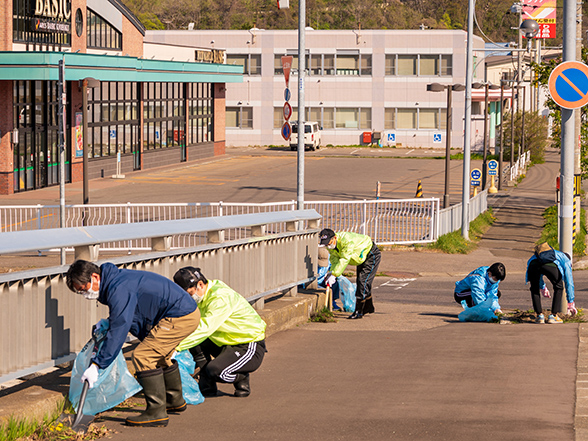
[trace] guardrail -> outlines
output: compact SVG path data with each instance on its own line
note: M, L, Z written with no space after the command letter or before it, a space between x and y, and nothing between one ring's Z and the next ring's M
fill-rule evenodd
M143 235L151 242L152 252L116 258L108 260L122 267L153 272L171 278L177 269L189 265L200 267L207 277L223 280L258 308L262 308L265 297L296 288L300 284L312 281L317 263L317 250L320 215L313 210L153 222L112 226L100 226L5 233L0 234L0 254L38 249L37 241L42 239L45 247L74 247L78 258L97 259L100 249L99 243L130 240ZM90 302L68 290L63 279L68 266L54 267L0 275L0 383L8 381L71 360L87 341L91 327L99 318L108 316L106 307ZM208 244L175 250L170 249L173 235L189 232L204 235ZM248 237L225 241L225 231L238 228ZM267 224L280 224L283 233L267 234Z
M521 175L525 172L527 164L530 162L530 151L526 151L519 157L517 161L514 162L513 166L510 170L510 181L514 181Z
M333 229L358 232L370 235L379 244L399 244L429 242L436 240L437 215L439 210L439 200L435 198L418 198L414 199L393 199L350 201L309 201L305 203L305 209L314 209L324 217L323 225ZM108 204L66 205L65 227L76 227L146 222L153 221L211 217L296 210L296 201L254 204L221 202L215 203L145 204ZM6 232L55 228L59 226L59 206L29 205L31 206L0 206L0 231ZM148 240L138 239L119 241L103 244L103 248L123 250L147 250L150 246ZM195 233L174 236L171 248L177 248L200 245L206 242L206 237ZM226 231L227 238L238 239L246 236L246 232L237 228ZM268 231L278 233L283 231L281 224L267 224Z
M460 203L439 211L439 228L438 232L439 236L461 229L462 225L462 203ZM473 220L488 209L487 198L488 192L485 190L480 192L474 197L469 200L469 221Z

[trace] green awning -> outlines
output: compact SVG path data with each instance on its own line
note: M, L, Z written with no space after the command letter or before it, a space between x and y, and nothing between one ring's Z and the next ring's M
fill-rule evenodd
M239 65L232 65L208 63L169 61L137 58L133 57L62 52L0 52L0 80L59 80L58 63L63 57L65 65L65 81L77 81L88 77L103 81L150 82L222 83L238 83L243 81L243 67Z

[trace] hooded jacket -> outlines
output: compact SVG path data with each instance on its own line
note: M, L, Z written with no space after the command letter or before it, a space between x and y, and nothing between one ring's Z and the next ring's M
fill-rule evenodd
M498 288L500 281L495 283L490 280L488 273L489 266L482 266L469 273L466 277L455 284L455 292L460 293L467 291L471 291L472 299L475 306L492 296L497 298Z
M555 258L554 262L562 276L565 287L567 299L568 303L574 302L575 297L573 277L572 276L572 271L571 262L565 253L558 250L553 250L555 254ZM529 282L528 271L529 266L532 261L538 259L537 255L535 254L527 261L526 282ZM540 289L545 288L545 283L541 275L539 282Z
M217 346L236 345L260 341L265 338L266 323L261 318L247 300L220 280L209 280L205 294L198 303L198 307L201 313L201 318L198 328L181 342L176 351L185 350L198 345L208 338Z
M349 232L338 232L336 235L337 240L335 249L329 249L331 266L331 273L336 277L341 276L346 268L350 264L356 266L362 264L366 259L373 246L373 242L370 236Z
M120 269L110 262L101 265L100 285L98 301L109 307L109 318L110 326L101 349L92 361L103 369L109 366L116 357L121 349L129 332L142 341L159 321L164 318L182 317L195 311L197 307L196 302L181 288L170 280L160 275L144 271Z

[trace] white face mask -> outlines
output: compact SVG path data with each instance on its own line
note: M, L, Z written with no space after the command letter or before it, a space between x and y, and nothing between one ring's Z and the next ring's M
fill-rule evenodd
M327 249L335 249L336 245L336 242L328 245L327 244Z
M96 291L91 288L81 293L83 295L85 299L90 300L94 300L98 299L99 295L99 291Z
M197 295L198 294L193 294L192 297L196 302L197 303L199 303L202 299L203 298Z

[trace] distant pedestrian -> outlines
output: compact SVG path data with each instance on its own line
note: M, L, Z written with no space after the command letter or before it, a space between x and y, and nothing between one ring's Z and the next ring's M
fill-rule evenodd
M526 282L530 284L530 288L533 306L536 316L536 323L545 323L545 317L543 313L541 302L541 295L547 298L552 297L543 279L543 275L551 282L553 289L553 298L552 302L551 313L548 318L547 322L551 324L563 323L563 320L556 315L561 312L561 301L563 294L563 289L565 285L567 300L567 314L575 315L577 311L574 300L575 295L574 290L574 284L572 275L571 260L567 254L554 249L545 242L537 245L534 253L527 263Z
M180 412L186 410L187 405L182 395L182 386L179 366L172 356L177 345L197 328L201 317L195 301L172 281L160 275L143 271L120 269L110 262L99 266L84 260L76 260L69 268L66 275L66 283L69 289L89 300L95 300L109 307L109 329L101 349L92 357L90 365L82 375L82 381L87 380L91 388L97 380L99 369L105 369L113 362L120 351L129 332L141 341L131 354L137 380L141 384L146 402L146 411L126 419L126 425L149 427L167 426L169 418L167 412Z
M483 266L476 269L471 272L463 279L455 283L454 299L459 305L463 300L469 308L477 305L487 300L490 296L494 296L497 300L501 297L501 293L498 289L499 283L505 279L506 275L506 270L503 263L498 262L488 266ZM493 312L500 313L502 312L499 307Z
M349 264L357 266L356 309L348 318L353 319L360 319L366 314L375 312L372 296L372 286L381 258L380 250L369 236L350 232L336 232L327 228L319 232L319 247L325 247L329 250L331 267L330 274L326 279L327 285L332 286L335 282L337 277L341 276Z

